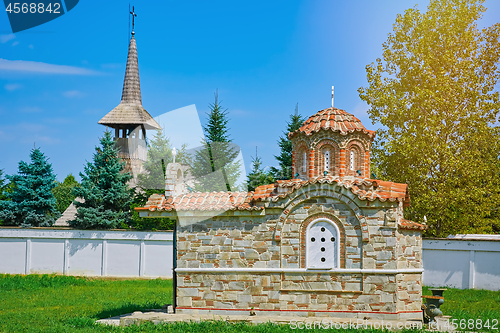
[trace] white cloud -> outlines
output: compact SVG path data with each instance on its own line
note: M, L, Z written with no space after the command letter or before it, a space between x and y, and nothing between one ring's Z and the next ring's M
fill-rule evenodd
M19 41L14 41L12 44L12 46L17 46L19 43Z
M77 90L73 90L69 91L63 92L63 95L68 98L72 98L83 97L84 95L83 93Z
M21 84L15 83L8 83L10 84L5 84L4 86L5 90L10 91L14 91L19 89L23 87Z
M13 34L10 34L6 35L0 35L0 43L4 44L5 43L15 38L15 35Z
M0 71L13 71L34 73L49 74L81 75L97 75L101 73L92 70L71 66L50 64L41 62L28 61L20 60L8 60L0 58Z
M31 43L28 47L28 48L33 49L34 47Z

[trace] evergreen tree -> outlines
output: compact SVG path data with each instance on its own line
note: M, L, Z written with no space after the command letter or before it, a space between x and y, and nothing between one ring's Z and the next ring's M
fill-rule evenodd
M0 201L3 201L7 199L6 193L5 193L7 185L5 183L5 178L3 177L4 171L3 173L3 169L0 169Z
M56 187L51 190L57 202L57 209L60 213L64 213L64 211L68 208L75 198L73 191L76 186L79 186L79 183L77 182L72 174L69 174L62 183L58 181Z
M139 213L134 210L137 207L144 207L148 199L151 195L156 193L163 194L165 190L165 169L169 163L173 162L172 149L169 139L163 135L162 130L158 130L155 134L153 138L148 144L147 160L143 163L144 172L138 175L138 190L135 191L134 197L130 207L132 214L131 227L138 230L172 230L175 222L167 218L140 218ZM187 164L186 153L186 145L184 144L178 151L176 158L176 163Z
M52 226L56 219L60 217L60 213L56 210L56 200L53 195L51 190L56 186L56 178L52 171L52 167L48 160L38 148L34 148L31 152L30 156L31 160L30 164L23 161L19 162L19 170L17 175L7 175L7 179L15 185L12 192L6 192L7 201L0 201L0 220L3 220L3 225L14 225L24 227L47 227Z
M105 132L104 137L100 139L101 148L96 147L96 152L93 157L93 163L88 162L84 169L85 174L79 173L82 181L80 186L74 189L73 195L84 199L83 203L76 201L73 202L77 208L77 212L75 220L69 222L70 226L82 229L107 229L120 227L130 222L130 214L129 210L133 195L133 190L128 187L127 183L133 176L129 173L122 173L125 163L121 161L117 154L110 132Z
M138 185L140 189L146 192L150 195L154 193L163 193L165 189L165 180L164 169L169 163L173 162L172 149L169 139L163 135L162 131L158 130L151 141L149 143L148 147L147 160L143 163L144 172L138 175ZM176 163L184 164L188 162L186 158L186 145L184 144L181 148L177 147Z
M287 124L287 130L283 132L283 136L279 136L278 145L281 150L280 155L274 157L279 161L279 168L273 167L272 166L271 171L275 179L279 180L292 179L295 177L292 174L292 143L288 136L289 133L299 129L303 123L306 119L298 113L298 102L294 114L290 115L290 120Z
M239 153L239 148L234 144L232 144L228 134L228 128L227 109L222 108L218 99L218 95L216 91L214 103L209 105L210 111L208 114L208 124L204 129L206 139L201 141L201 147L191 154L191 165L190 172L194 178L195 184L195 189L199 191L233 191L238 189L236 183L241 173L240 169L241 165L236 159Z
M5 180L3 177L3 171L4 170L0 169L0 207L1 207L1 202L6 199L6 196L4 194L4 184ZM0 218L0 225L3 225L3 222ZM1 212L1 208L0 208L0 212Z
M496 123L500 109L499 92L495 90L500 78L500 23L479 30L478 22L486 8L478 0L431 0L426 12L421 12L416 8L407 9L403 15L398 15L392 31L383 45L382 59L378 59L366 67L368 86L359 89L360 97L370 105L369 115L372 122L380 122L383 127L379 129L372 149L373 159L379 168L380 178L408 184L412 203L405 211L406 218L421 222L426 215L429 227L426 235L442 237L458 233L491 233L498 203L500 199L500 171L498 158L500 154L500 129Z
M270 171L266 172L261 167L262 163L260 158L257 153L257 148L255 158L252 159L252 170L247 176L247 181L248 191L254 191L257 187L261 185L265 185L274 183L274 179L272 174Z

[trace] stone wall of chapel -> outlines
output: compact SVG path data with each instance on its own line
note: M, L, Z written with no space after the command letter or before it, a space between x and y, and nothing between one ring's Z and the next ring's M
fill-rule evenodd
M397 266L398 269L415 268L423 268L422 259L422 241L421 232L414 231L410 230L398 230L397 235L397 243L395 248L397 259L398 257Z
M346 311L342 316L368 315L373 318L396 319L406 316L420 318L421 292L422 282L421 273L411 273L397 274L382 272L375 274L368 273L318 272L307 270L295 272L266 272L266 268L305 269L305 232L308 224L318 218L326 218L337 224L340 233L341 263L339 268L388 269L421 267L421 238L417 231L397 230L397 220L400 216L401 207L396 203L362 201L352 198L359 209L356 216L351 203L347 204L336 198L314 192L315 185L310 185L302 194L268 203L265 212L230 211L226 213L189 226L179 227L177 235L178 260L176 265L180 268L204 268L209 270L198 272L178 273L178 291L177 304L180 312L204 311L208 309L259 310L313 311L309 315L315 315L314 311L331 311L328 315L338 315L337 311ZM274 240L275 227L282 216L286 216L283 222L280 243ZM254 272L241 272L233 271L217 272L216 268L250 268L261 269ZM368 239L364 242L359 216L361 216L368 229ZM350 192L342 187L338 193L347 202L345 197ZM292 207L286 207L293 202L297 202ZM413 311L405 313L397 313L397 311ZM317 191L323 191L317 186Z
M415 269L422 268L422 240L421 233L413 230L398 230L396 234L397 236L397 242L395 248L395 252L397 259L397 269ZM397 311L410 311L420 309L422 302L421 298L422 292L422 274L398 274L396 277L397 287L396 294L397 298L396 307Z
M281 243L282 263L284 268L306 268L305 260L306 254L306 242L305 235L308 224L319 218L324 218L336 224L340 232L339 238L340 246L340 268L361 268L361 244L361 226L351 210L343 203L336 199L330 198L312 198L299 204L292 208L283 225L283 230Z
M270 219L266 220L266 216L249 216L228 215L224 216L217 216L195 224L178 228L177 237L177 268L228 268L232 267L279 268L280 264L279 247L273 239L273 229L276 223Z

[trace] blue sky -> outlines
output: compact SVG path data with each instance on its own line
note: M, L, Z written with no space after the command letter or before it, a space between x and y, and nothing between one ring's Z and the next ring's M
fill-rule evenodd
M425 11L428 1L336 1L330 0L288 1L151 1L134 4L136 12L136 33L143 105L153 117L195 103L203 125L215 90L230 114L230 138L241 147L248 172L256 146L265 166L277 165L273 156L280 153L276 143L297 103L301 114L307 117L331 105L331 86L335 85L335 105L357 116L368 129L376 129L366 114L367 106L358 98L357 87L366 86L365 66L381 56L382 46L398 14L418 3L420 9ZM106 127L96 123L120 102L129 38L128 1L82 1L71 11L55 20L23 32L12 34L5 11L0 13L0 166L8 174L16 173L19 160L27 161L34 142L49 157L59 181L72 172L76 177L82 170L86 160L91 161L94 148ZM500 21L500 1L488 0L484 3L488 9L480 25L489 26Z

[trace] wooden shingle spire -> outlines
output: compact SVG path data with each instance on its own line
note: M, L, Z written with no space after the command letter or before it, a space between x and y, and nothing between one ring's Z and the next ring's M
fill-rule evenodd
M120 104L102 118L98 123L107 126L114 128L122 127L128 125L142 125L146 129L161 129L160 125L155 121L142 105L137 50L136 41L133 33L130 41L125 75L122 94L122 98Z

